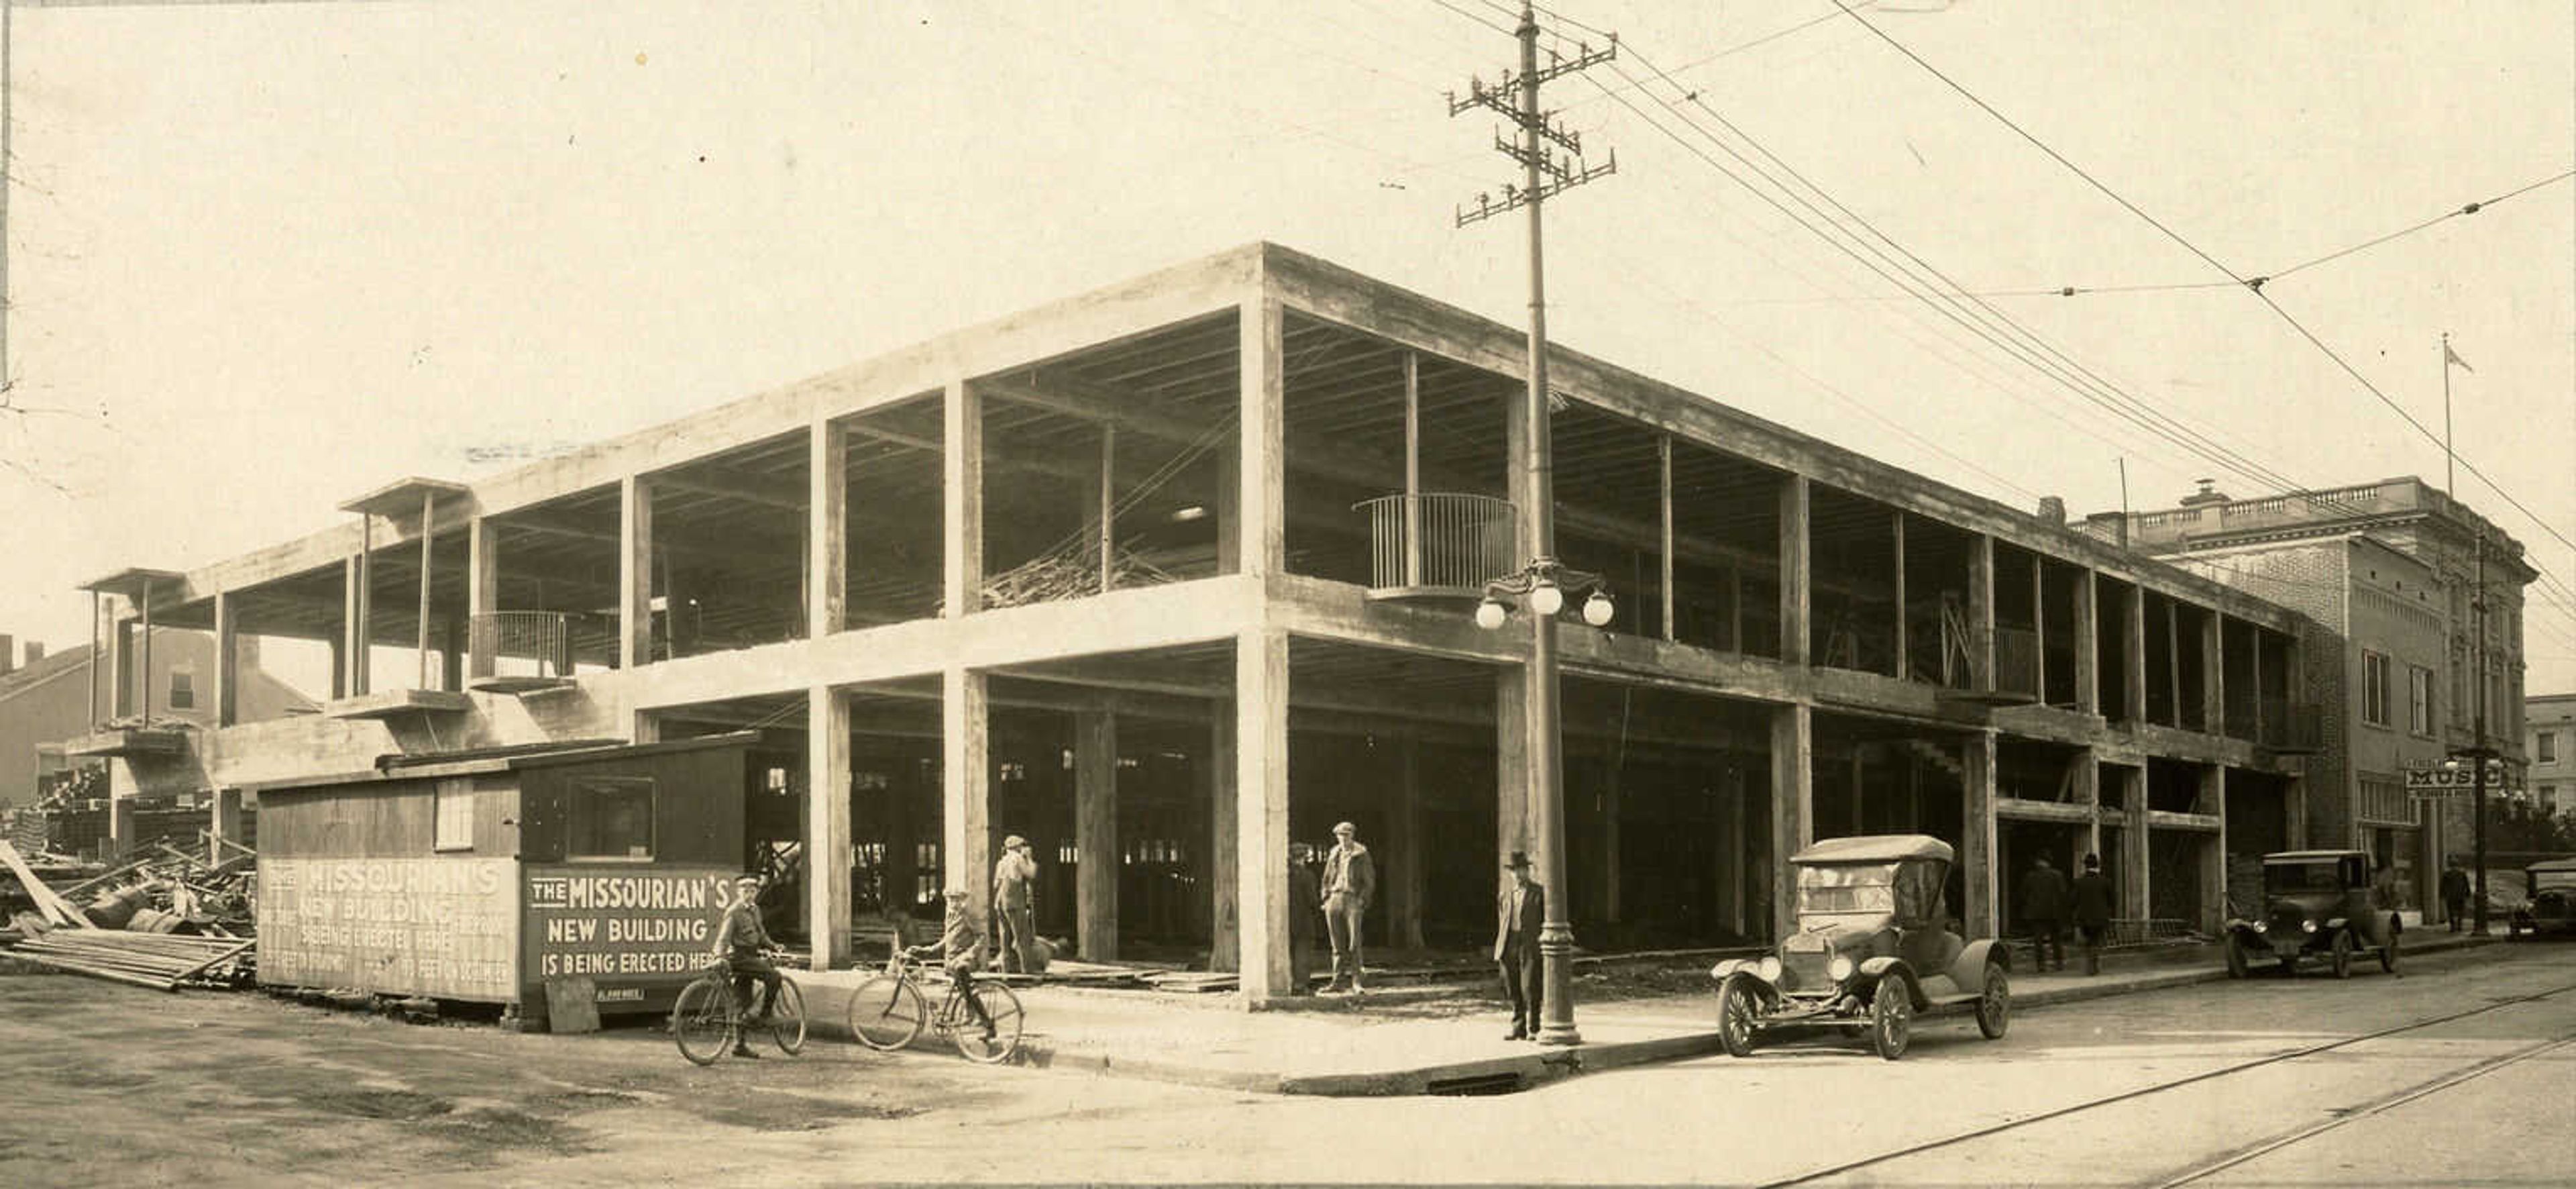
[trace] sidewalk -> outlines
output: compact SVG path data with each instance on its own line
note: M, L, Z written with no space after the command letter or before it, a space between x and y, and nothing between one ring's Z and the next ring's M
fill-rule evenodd
M1021 1060L1028 1064L1246 1091L1335 1096L1371 1096L1508 1092L1570 1074L1717 1053L1713 984L1707 993L1581 1003L1577 1022L1584 1044L1555 1048L1502 1037L1509 1025L1501 1008L1428 1018L1370 1008L1420 1002L1425 995L1412 989L1325 999L1317 1010L1243 1011L1228 997L1054 987L1020 988L1029 1019ZM2015 1013L2049 1005L2226 979L2221 949L2209 944L2107 957L2103 974L2012 972ZM847 997L868 970L798 975L819 1035L844 1040ZM2408 932L2405 955L2416 956L2477 943L2466 935ZM1963 1011L1931 1013L1918 1026L1974 1028ZM946 1048L944 1039L926 1034L916 1045L924 1054Z

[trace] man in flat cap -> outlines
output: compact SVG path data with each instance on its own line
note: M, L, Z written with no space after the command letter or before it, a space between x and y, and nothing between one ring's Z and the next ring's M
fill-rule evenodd
M1364 992L1362 973L1362 917L1375 885L1373 861L1366 847L1355 841L1356 826L1347 820L1335 825L1336 844L1327 854L1321 881L1322 905L1333 954L1333 969L1326 991Z
M994 871L993 902L998 922L996 945L999 969L1007 973L1034 972L1030 954L1037 941L1033 926L1033 886L1038 872L1028 841L1015 833L1006 837Z
M1498 927L1492 953L1514 1015L1507 1039L1516 1040L1537 1037L1543 997L1539 937L1545 914L1545 892L1543 886L1532 880L1530 858L1524 850L1511 851L1506 864L1513 883L1498 896Z

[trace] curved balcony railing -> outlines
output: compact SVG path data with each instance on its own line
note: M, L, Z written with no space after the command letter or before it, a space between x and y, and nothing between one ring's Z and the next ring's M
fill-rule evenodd
M544 683L569 679L575 668L575 641L580 615L542 611L500 611L475 615L471 619L469 645L475 668L468 684L479 686L531 682Z
M1370 530L1370 597L1378 598L1431 596L1481 598L1486 581L1514 571L1520 562L1514 556L1514 507L1508 500L1467 493L1398 494L1361 501L1353 508L1368 515Z

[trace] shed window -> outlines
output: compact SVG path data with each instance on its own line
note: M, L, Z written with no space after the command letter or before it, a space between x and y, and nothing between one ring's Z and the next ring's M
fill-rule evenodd
M193 673L185 670L174 670L169 674L168 707L175 710L195 709L196 703Z
M474 804L471 781L452 780L438 782L433 793L435 805L433 849L439 851L471 850L473 843Z
M577 859L651 859L654 853L655 787L650 778L586 778L573 782L570 793L567 857Z

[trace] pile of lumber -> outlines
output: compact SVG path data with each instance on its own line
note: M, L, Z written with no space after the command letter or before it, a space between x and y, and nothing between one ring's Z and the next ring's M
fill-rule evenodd
M195 937L78 927L47 930L21 941L8 952L11 957L53 968L166 991L186 982L236 984L247 980L255 944L253 939Z

